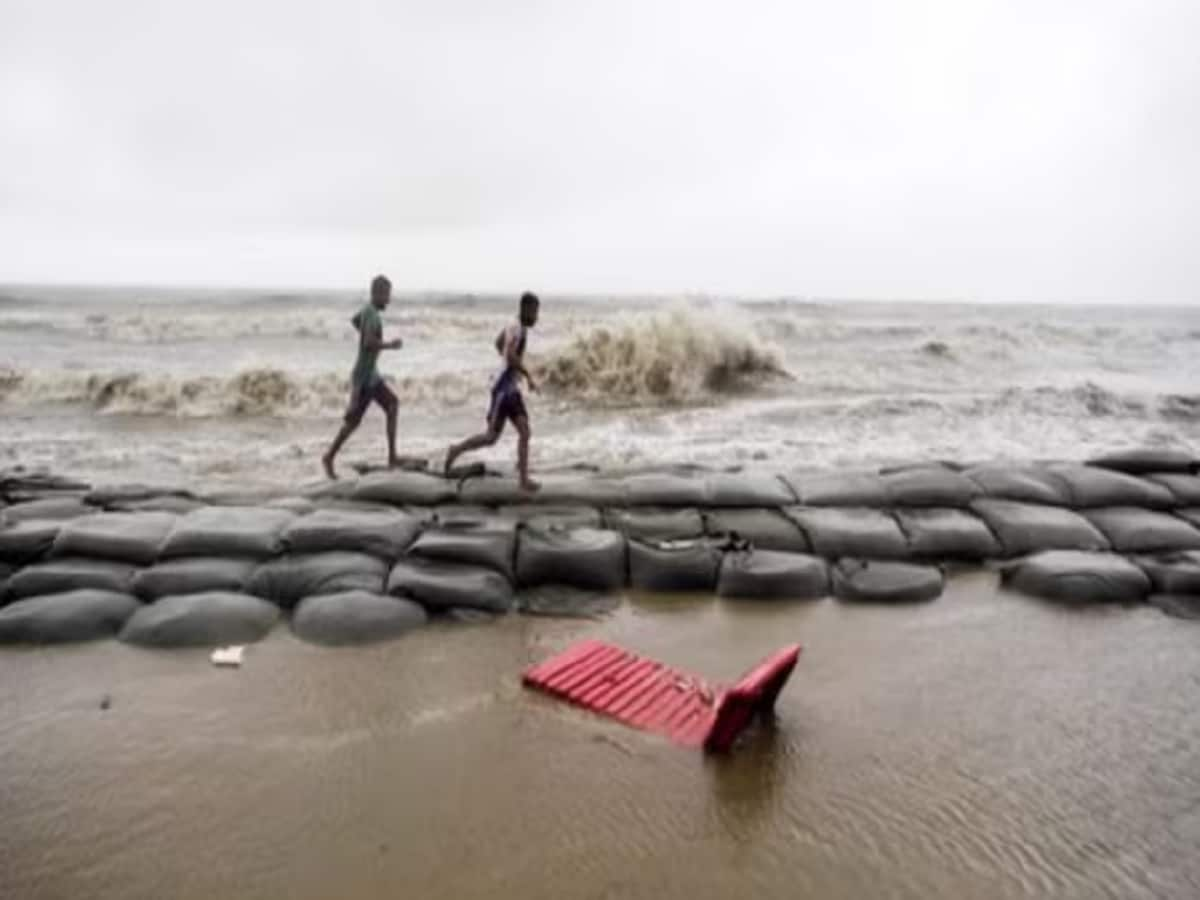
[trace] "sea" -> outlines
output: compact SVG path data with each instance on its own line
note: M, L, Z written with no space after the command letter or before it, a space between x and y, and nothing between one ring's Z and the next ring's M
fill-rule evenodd
M923 460L1075 459L1130 446L1200 448L1200 306L974 303L683 296L578 296L547 293L526 354L541 390L526 397L533 427L533 469L583 464L611 468L681 463L799 469L888 465ZM366 300L365 290L252 290L110 287L0 286L0 467L42 468L95 481L193 485L217 483L299 484L321 479L320 458L344 416L357 340L350 319ZM400 398L399 453L439 464L449 443L483 429L491 380L500 368L494 337L516 315L516 295L398 293L384 314L385 336L403 338L403 349L382 353L380 370ZM339 459L342 465L385 462L384 416L376 407L367 416ZM511 433L475 458L501 470L512 469L516 439Z

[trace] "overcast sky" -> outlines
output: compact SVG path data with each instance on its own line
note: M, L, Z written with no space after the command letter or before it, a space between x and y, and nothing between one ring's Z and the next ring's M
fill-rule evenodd
M0 280L347 286L386 270L400 288L672 291L811 296L1200 301L1200 3L1195 0L793 2L439 0L427 3L218 0L0 0Z

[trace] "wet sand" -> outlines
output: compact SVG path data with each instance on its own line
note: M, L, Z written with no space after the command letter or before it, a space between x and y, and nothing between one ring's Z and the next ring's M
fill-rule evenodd
M215 670L203 652L139 650L113 643L0 652L0 898L273 898L668 897L1121 898L1200 897L1200 628L1148 608L1063 609L1000 591L990 573L972 572L952 578L942 599L919 607L854 607L831 600L787 605L635 597L601 622L511 616L493 624L437 624L383 646L332 650L302 644L283 629L249 650L242 670ZM730 679L784 641L799 640L806 650L780 702L776 727L756 731L732 757L712 760L585 714L519 687L519 670L582 636L601 636L715 678Z

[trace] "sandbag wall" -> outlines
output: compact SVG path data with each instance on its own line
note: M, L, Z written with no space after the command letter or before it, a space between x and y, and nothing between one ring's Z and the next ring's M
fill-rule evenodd
M881 471L715 472L686 468L622 474L570 473L546 476L537 495L524 495L510 479L486 475L456 481L418 472L384 472L321 486L299 496L197 495L135 487L97 489L46 476L0 475L0 642L50 642L116 635L129 642L157 646L244 643L259 639L284 617L303 639L332 645L395 637L438 614L465 616L520 611L565 614L609 608L625 588L654 592L706 592L729 598L800 599L833 595L844 601L897 602L931 600L942 592L946 563L997 561L1012 588L1068 603L1151 601L1175 616L1200 614L1200 485L1196 460L1185 454L1144 451L1079 463L965 466L928 464Z

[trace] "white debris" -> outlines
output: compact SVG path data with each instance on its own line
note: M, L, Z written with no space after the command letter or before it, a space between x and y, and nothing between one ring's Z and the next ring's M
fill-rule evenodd
M245 649L245 645L234 645L234 646L216 648L211 655L211 662L217 666L240 667Z

